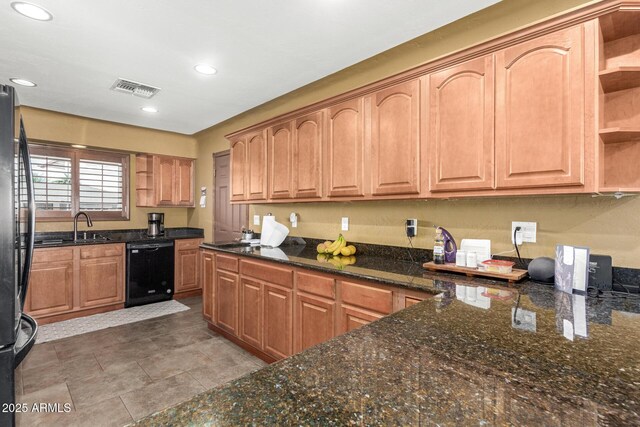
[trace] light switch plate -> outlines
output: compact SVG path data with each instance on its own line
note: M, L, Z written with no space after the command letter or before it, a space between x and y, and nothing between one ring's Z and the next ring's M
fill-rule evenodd
M511 241L513 244L513 237L516 227L521 227L521 229L516 236L520 245L521 242L526 243L536 243L537 227L537 222L519 222L515 221L512 222L511 235Z
M254 215L253 222L254 225L260 225L260 215Z
M341 230L344 231L348 231L349 229L349 218L347 217L342 217L341 226Z

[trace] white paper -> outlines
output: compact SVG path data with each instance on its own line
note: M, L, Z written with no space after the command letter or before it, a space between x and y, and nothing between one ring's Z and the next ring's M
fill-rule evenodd
M588 334L587 329L586 306L586 297L582 295L573 295L573 307L574 329L575 335L587 338Z
M587 265L588 251L585 249L575 248L574 253L574 259L573 282L573 289L581 291L586 291L587 285Z
M574 330L573 325L569 320L565 319L563 319L563 336L567 339L571 340L572 342L574 339Z
M563 259L562 263L565 265L573 265L574 261L574 248L571 246L564 245L566 246L563 246Z

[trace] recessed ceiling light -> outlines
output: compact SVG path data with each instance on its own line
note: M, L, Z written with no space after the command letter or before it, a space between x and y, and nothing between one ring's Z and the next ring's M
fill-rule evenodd
M87 146L85 145L75 144L70 145L74 148L83 149L87 148Z
M147 107L142 107L141 110L150 113L156 113L158 112L157 108L150 106L145 106Z
M33 87L37 86L37 84L31 81L25 79L17 78L10 78L9 80L14 83L19 85L29 87Z
M15 11L25 16L36 20L43 21L48 21L53 18L52 14L40 6L29 3L23 2L14 2L10 5Z
M194 68L196 71L202 74L209 75L213 75L217 73L217 71L213 66L206 64L197 64Z

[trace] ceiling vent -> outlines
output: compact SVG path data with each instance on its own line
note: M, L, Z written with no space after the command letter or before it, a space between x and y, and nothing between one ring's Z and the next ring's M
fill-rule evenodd
M111 87L111 90L130 94L147 99L151 98L158 93L162 89L148 85L130 80L119 78L114 83Z

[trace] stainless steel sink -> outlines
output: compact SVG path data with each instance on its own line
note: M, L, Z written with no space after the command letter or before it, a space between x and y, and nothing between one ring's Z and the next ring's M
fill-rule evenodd
M75 243L81 243L81 244L102 242L111 241L113 240L111 238L94 233L92 236L80 239L76 239ZM54 245L67 244L74 243L73 239L69 238L70 239L50 239L36 240L34 244L41 245Z

